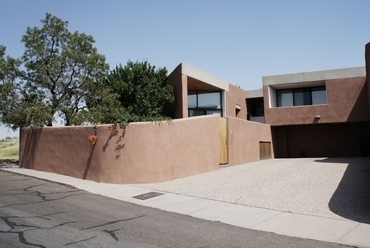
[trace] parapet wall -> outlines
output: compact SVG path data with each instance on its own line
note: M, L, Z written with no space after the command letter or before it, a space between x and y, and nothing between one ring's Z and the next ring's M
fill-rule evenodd
M265 109L265 121L272 126L295 125L330 123L359 122L369 121L369 107L366 80L366 77L355 77L353 78L349 78L329 79L325 81L327 98L327 104L283 107L269 107L269 98L265 97L264 101ZM269 93L268 86L264 86L264 95L268 96ZM321 116L318 119L314 116Z
M90 144L87 138L93 130L93 126L59 127L47 127L34 131L26 129L21 129L20 152L20 166L26 168L56 173L100 182L113 183L148 183L165 181L219 169L219 116L204 116L165 122L130 123L126 128L118 128L113 131L108 130L109 125L97 126L98 142L94 145Z
M238 87L230 84L229 87L229 91L226 91L226 109L225 114L226 112L226 117L235 117L240 118L245 120L247 117L247 112L246 97L245 99L246 94L245 90L241 89ZM238 113L236 113L236 107L238 107Z

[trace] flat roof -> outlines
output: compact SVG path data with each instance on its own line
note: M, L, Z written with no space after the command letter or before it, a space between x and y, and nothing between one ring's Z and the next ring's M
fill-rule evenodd
M254 98L259 98L263 97L263 89L257 89L253 90L246 90L246 97L247 99Z
M229 91L229 84L228 82L210 74L190 65L185 63L181 63L181 73L188 76L213 86L226 91Z
M360 77L366 76L366 71L364 66L356 67L326 70L309 72L305 72L289 74L278 75L268 76L263 76L262 78L263 82L263 86L273 85L277 85L293 83L308 82L313 82L326 80L343 78Z

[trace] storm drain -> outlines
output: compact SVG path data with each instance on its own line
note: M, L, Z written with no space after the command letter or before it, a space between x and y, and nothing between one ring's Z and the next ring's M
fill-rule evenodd
M153 192L149 192L147 193L135 196L132 197L138 199L142 200L145 200L155 197L162 195L163 195L163 193Z

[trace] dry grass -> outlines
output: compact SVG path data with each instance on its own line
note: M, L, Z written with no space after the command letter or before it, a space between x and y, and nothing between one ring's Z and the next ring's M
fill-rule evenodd
M7 160L9 159L14 160L18 160L19 158L19 141L14 142L16 143L12 143L0 142L0 160Z

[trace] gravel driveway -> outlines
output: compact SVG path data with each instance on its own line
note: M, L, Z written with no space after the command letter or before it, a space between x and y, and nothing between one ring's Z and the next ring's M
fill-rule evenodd
M370 223L370 157L362 157L358 158L316 158L278 159L266 160L228 167L211 172L192 176L167 182L151 184L137 184L133 186L161 191L222 201L263 208L264 208L336 219L348 219L365 223Z

